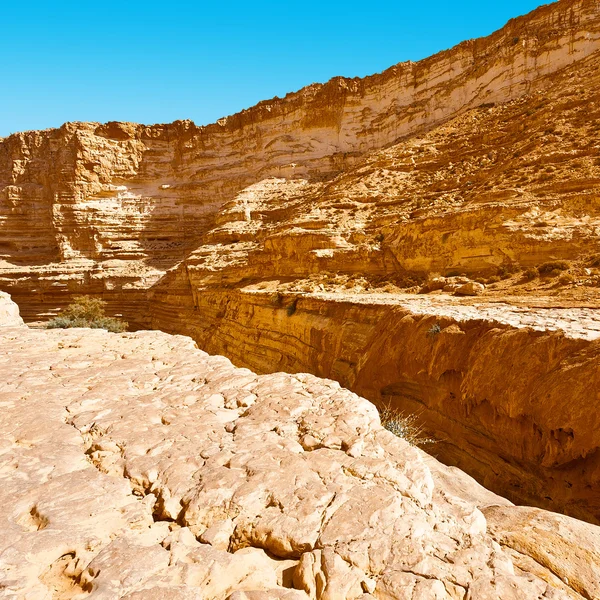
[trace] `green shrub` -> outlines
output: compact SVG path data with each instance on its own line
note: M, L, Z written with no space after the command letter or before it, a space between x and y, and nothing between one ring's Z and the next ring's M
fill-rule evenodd
M299 300L295 299L287 306L286 311L288 316L290 317L294 315L297 309L297 303L298 301Z
M538 269L534 267L530 267L524 271L524 278L530 281L539 277L539 273Z
M113 317L107 317L104 311L106 303L100 299L87 296L77 296L74 300L61 314L47 322L47 328L51 329L58 328L70 328L81 327L99 329L105 329L111 332L119 333L125 331L129 325L124 321Z
M569 269L571 264L567 261L550 261L552 262L547 262L538 267L538 270L541 275L551 275L555 272L561 272Z
M441 328L439 324L437 323L428 328L427 335L430 339L435 337L441 332Z

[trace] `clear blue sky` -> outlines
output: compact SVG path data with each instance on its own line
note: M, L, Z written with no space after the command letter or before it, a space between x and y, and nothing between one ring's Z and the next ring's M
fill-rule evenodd
M150 124L189 118L202 125L269 98L286 94L313 82L323 82L336 75L361 76L381 71L398 62L423 58L467 39L486 35L501 27L509 18L526 13L545 2L533 0L503 0L499 2L433 0L344 2L321 0L235 2L206 0L161 2L130 0L4 0L0 1L0 137L16 131L60 126L65 121L95 121L124 120Z

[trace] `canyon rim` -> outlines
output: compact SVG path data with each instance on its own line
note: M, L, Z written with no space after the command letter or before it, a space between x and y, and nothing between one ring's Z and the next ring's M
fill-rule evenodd
M508 22L502 30L415 63L403 63L364 79L332 78L200 128L189 120L163 125L72 122L57 128L0 137L0 404L2 507L0 514L0 597L23 599L115 598L350 599L600 598L600 4L595 0L561 0ZM44 330L44 324L82 294L103 299L109 312L129 322L131 332L116 334L92 329ZM419 449L382 427L377 407L410 417L434 444Z

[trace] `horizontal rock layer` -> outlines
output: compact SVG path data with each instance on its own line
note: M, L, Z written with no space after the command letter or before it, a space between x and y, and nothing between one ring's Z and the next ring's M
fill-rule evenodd
M84 288L124 298L157 282L167 269L184 259L220 217L220 207L247 186L270 177L315 180L347 170L369 152L423 132L475 108L525 98L546 92L564 70L592 59L600 46L600 21L595 0L563 0L508 23L501 31L480 40L472 40L420 62L399 64L378 75L361 79L336 78L323 85L311 85L282 99L273 99L203 128L186 121L165 125L145 126L126 123L72 123L55 130L14 134L0 141L0 285L29 297L32 307L22 306L26 317L41 313L43 307L64 305L70 295ZM397 165L378 173L380 183L393 174L390 190L402 183L402 175L424 159L423 172L439 171L435 196L455 196L453 182L463 189L480 182L472 172L483 166L478 160L467 169L451 169L442 176L449 157L437 159L411 151ZM392 242L386 261L402 260L405 269L431 267L431 247L422 248L421 256L412 258L396 248L435 237L429 222L419 223ZM482 125L476 147L486 144L501 149L504 143ZM316 248L335 249L339 244L323 234ZM384 202L388 193L380 187L366 201ZM463 232L451 241L458 249L470 245ZM464 262L465 256L445 256L444 266ZM512 189L490 198L521 197L520 191ZM416 191L409 194L428 203L428 193ZM387 209L410 190L400 191L400 198L387 198ZM376 261L370 268L390 270ZM371 181L365 180L362 191L372 189ZM470 227L467 215L459 227ZM343 207L347 200L338 197L337 204ZM376 226L387 224L383 214ZM568 83L572 92L579 79ZM365 244L359 245L358 253L367 251ZM483 255L490 246L483 242ZM497 159L484 157L491 165ZM560 153L549 162L560 160Z

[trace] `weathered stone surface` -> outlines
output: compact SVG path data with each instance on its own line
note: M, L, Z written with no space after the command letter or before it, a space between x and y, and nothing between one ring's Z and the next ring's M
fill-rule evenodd
M485 491L459 470L450 470L380 427L376 407L333 382L308 375L259 375L232 366L226 358L204 354L189 338L156 332L118 334L82 329L43 331L4 327L0 332L0 440L0 587L3 599L126 598L130 600L203 598L224 600L385 598L440 599L580 599L600 596L597 527L539 510L517 508ZM560 570L556 569L555 543L560 546ZM307 435L315 440L308 451L302 445Z
M0 291L0 327L5 326L13 327L22 325L24 324L20 314L18 306L12 301L10 295L4 292Z

